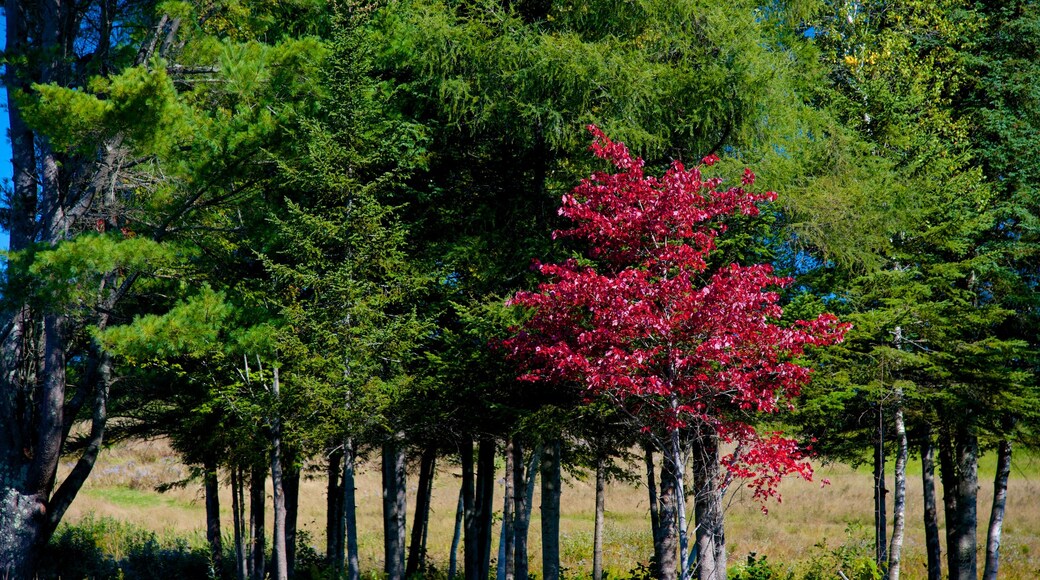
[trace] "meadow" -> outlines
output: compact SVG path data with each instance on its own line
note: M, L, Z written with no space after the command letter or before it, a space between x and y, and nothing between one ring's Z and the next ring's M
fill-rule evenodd
M867 470L817 462L814 482L791 480L782 485L782 501L766 503L767 514L743 487L731 494L727 509L727 541L731 567L746 562L749 554L767 557L773 568L804 573L811 569L837 579L836 569L849 566L855 558L869 557L873 548L871 475ZM205 542L203 497L200 481L159 493L155 487L185 478L189 472L164 441L137 441L106 449L66 519L71 523L111 518L133 529L154 532L158 542L201 547ZM1001 562L1001 578L1040 578L1040 473L1040 457L1022 454L1015 462L1010 483ZM643 483L618 481L608 487L605 538L605 567L610 576L625 577L652 555L647 494ZM587 474L570 474L562 492L561 557L567 577L589 577L592 565L594 483ZM362 464L358 480L359 536L362 570L377 572L382 569L382 536L379 464ZM433 564L442 571L447 568L458 490L458 467L442 463L435 484L428 550ZM909 465L907 535L904 550L904 578L925 578L925 562L919 463ZM301 488L299 523L305 542L321 553L324 547L325 482L319 470L306 473ZM993 457L985 456L981 464L979 504L981 549L992 496ZM531 568L535 573L540 567L538 496L533 510L530 540ZM228 544L231 530L230 493L222 497L222 526ZM410 507L414 496L414 476L410 481ZM108 550L119 551L114 541ZM495 501L502 502L500 487Z

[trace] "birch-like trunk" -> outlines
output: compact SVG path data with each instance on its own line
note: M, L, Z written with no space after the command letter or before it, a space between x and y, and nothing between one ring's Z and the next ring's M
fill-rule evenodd
M606 458L600 456L597 460L596 470L594 539L593 562L593 580L603 580L603 541L605 518L606 467Z
M246 580L248 576L248 564L246 555L245 542L246 531L245 527L244 498L242 477L243 477L241 468L237 466L232 466L231 471L232 509L234 534L236 580Z
M998 453L996 471L994 482L994 493L988 530L983 580L996 580L998 576L1000 547L1007 495L1008 481L1011 466L1012 450L1011 443L1005 439L998 442Z
M661 562L663 551L661 542L663 538L660 519L658 490L655 475L655 462L652 448L649 443L645 442L643 444L647 483L651 528L654 550L654 562Z
M250 577L254 580L263 580L266 572L265 533L265 498L266 468L261 465L257 465L252 468L250 475L250 518L249 525L250 531L249 535L250 557Z
M901 555L904 537L906 502L906 466L908 458L908 444L903 409L902 388L896 388L896 407L894 411L895 428L898 448L894 476L893 528L887 574L888 580L899 580L901 569Z
M514 562L515 576L517 580L528 580L529 573L528 550L528 539L535 481L541 458L541 447L535 447L525 470L524 465L524 453L522 443L518 439L514 444L513 452L515 469L514 474L514 497L515 501L514 510L515 517L514 534L515 538L514 549Z
M272 577L276 580L288 580L288 561L286 527L286 511L283 472L283 461L281 439L281 420L278 408L280 393L279 370L275 366L271 388L276 408L271 419L271 449L270 454L273 496L274 527L273 532L273 564Z

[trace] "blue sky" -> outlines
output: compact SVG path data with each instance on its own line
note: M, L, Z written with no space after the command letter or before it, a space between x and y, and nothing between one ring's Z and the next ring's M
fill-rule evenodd
M9 181L12 175L11 153L9 135L9 121L6 110L7 95L6 91L6 87L0 87L0 103L3 103L3 111L0 115L0 133L3 137L0 141L0 182L4 183L5 190L9 185ZM6 18L0 18L0 50L6 43ZM7 230L0 232L0 249L7 250L9 237Z

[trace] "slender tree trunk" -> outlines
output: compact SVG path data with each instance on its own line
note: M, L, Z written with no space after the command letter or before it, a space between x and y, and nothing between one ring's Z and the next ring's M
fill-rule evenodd
M286 518L286 558L288 577L296 577L295 569L297 546L297 537L299 506L299 496L301 472L296 462L295 453L286 462L286 467L284 471L283 486L285 496Z
M423 539L429 517L432 486L435 471L436 447L428 446L421 455L418 489L405 574L407 578L415 575L425 568L425 548Z
M1010 442L1002 439L998 444L998 453L996 471L994 482L994 493L988 529L985 566L983 576L984 580L996 580L998 576L1000 546L1007 494L1008 482L1011 467L1012 449Z
M676 510L678 518L678 532L680 577L684 580L690 579L693 568L688 545L688 527L686 511L685 478L685 465L684 454L678 430L673 430L670 434L669 456L665 458L666 463L670 461L676 482ZM714 562L706 562L706 569L714 569ZM673 409L677 401L673 396ZM703 557L698 561L703 562Z
M924 511L924 522L927 558L928 580L941 580L942 576L941 563L941 551L938 524L938 512L936 499L934 449L931 432L925 432L920 445L920 450L922 461L922 480Z
M659 501L657 485L655 477L655 462L652 448L648 442L643 442L644 456L646 471L650 515L652 536L654 548L654 555L653 559L655 567L662 561L663 551L662 541L663 541L659 510Z
M342 448L337 448L329 453L327 471L326 548L326 560L333 578L338 578L343 574L345 545L344 508L342 484L342 468L343 452Z
M246 580L249 576L245 545L245 518L243 501L244 497L243 491L242 472L241 468L237 466L231 466L232 509L234 532L235 558L236 580Z
M904 536L906 503L906 466L908 458L908 446L902 399L903 395L902 389L896 388L896 407L894 413L894 419L898 449L895 467L893 518L893 528L887 575L890 580L899 580L901 569L901 554Z
M210 547L210 556L214 569L221 570L223 550L220 525L219 484L216 463L213 459L207 459L204 465L204 478L206 513L207 529L207 540Z
M560 553L559 536L561 484L561 444L558 439L544 446L540 468L541 492L541 522L542 544L543 580L560 580Z
M675 462L669 458L680 451L673 449L672 438L668 438L664 452L665 457L662 462L660 474L660 488L658 517L659 527L659 537L655 543L660 544L660 556L658 562L657 579L662 580L677 580L677 553L679 541L678 532L678 482L675 472Z
M463 499L464 519L464 574L466 580L478 580L480 571L480 540L479 519L476 510L476 483L474 459L474 447L473 440L468 437L463 440L460 450L462 477L461 495Z
M254 466L251 471L250 480L250 560L251 564L250 571L252 580L263 580L266 570L265 560L266 556L265 517L265 499L266 467L260 466Z
M884 426L883 413L879 404L874 454L874 512L875 534L875 560L878 568L883 570L887 564L887 510L886 497L887 493L885 477Z
M594 540L593 563L593 580L603 580L603 540L605 520L605 501L607 466L606 467L607 457L600 456L597 460L596 471Z
M540 463L541 451L540 446L533 450L530 461L525 470L524 463L524 451L520 439L514 441L513 447L514 477L514 511L515 516L514 535L514 558L515 576L517 580L528 580L529 571L528 556L528 537L536 472Z
M286 521L287 517L285 498L283 472L283 451L281 443L281 425L280 412L277 408L273 414L271 421L271 449L270 453L273 494L273 511L274 515L273 530L273 568L272 573L274 580L288 580ZM279 398L279 371L275 366L272 383L272 393L277 406Z
M344 444L343 470L342 481L344 521L342 525L346 536L347 566L347 580L360 580L359 550L357 522L355 472L356 456L356 451L353 440L348 438Z
M693 455L696 525L696 539L697 561L696 572L698 580L725 580L727 560L725 546L724 524L722 504L723 494L720 483L718 438L710 427L701 426L697 438Z
M513 436L508 438L505 450L506 469L504 480L504 495L502 523L500 536L497 566L497 580L515 580L515 561L514 557L515 535L516 475L516 471L523 469L523 463L516 464L514 451L515 445Z
M486 580L490 574L490 565L494 508L493 502L495 471L496 443L490 439L482 439L479 445L477 467L476 498L477 525L479 532L479 573L481 580Z
M406 483L406 460L404 450L398 440L394 439L383 445L382 469L383 481L384 533L385 572L390 580L400 580L405 577Z
M462 532L462 526L465 514L464 501L464 492L461 485L459 495L451 545L449 559L448 580L455 580L457 573L458 550Z

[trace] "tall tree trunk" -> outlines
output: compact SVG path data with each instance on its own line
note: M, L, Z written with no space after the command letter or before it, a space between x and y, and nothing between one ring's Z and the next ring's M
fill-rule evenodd
M464 519L464 572L466 580L478 580L480 570L480 533L476 509L476 483L474 457L474 446L472 438L465 437L460 447L460 455L462 476L461 493L463 499Z
M343 449L338 447L329 452L327 471L326 544L326 561L333 578L339 578L343 573L345 545L344 510L342 483L342 472Z
M417 494L406 569L406 577L412 577L425 568L425 561L426 557L424 541L424 532L428 527L432 487L435 472L436 448L428 445L423 451L420 461L420 468Z
M245 544L245 538L246 534L245 523L243 483L243 476L241 466L231 466L231 473L232 509L234 533L236 579L245 580L249 577L249 569Z
M288 579L286 523L287 518L284 488L283 469L283 451L281 441L281 426L280 411L276 407L271 420L271 447L270 454L273 496L273 511L274 515L273 530L273 566L272 575L275 580L284 580ZM277 406L279 399L279 370L275 366L272 383L272 393Z
M697 435L693 457L694 495L696 519L696 541L697 561L696 572L698 580L725 580L727 560L726 556L721 484L718 439L712 428L702 425Z
M887 493L885 477L884 424L882 408L879 403L878 410L874 455L874 513L875 535L875 561L879 569L884 569L887 564L887 510L886 497Z
M679 541L678 532L678 482L675 472L675 463L669 458L680 451L672 448L673 444L671 438L667 438L660 473L660 486L658 518L659 526L659 537L656 541L660 546L660 557L658 561L657 578L661 580L677 580L677 553Z
M265 499L266 467L258 465L252 468L250 476L250 560L251 564L250 571L252 580L263 580L266 571L265 561L266 555L265 520Z
M978 475L977 470L978 448L977 437L963 426L957 435L956 441L958 484L956 491L958 496L957 503L956 538L951 551L955 551L958 564L957 576L951 569L951 577L960 580L976 580L978 576L976 551L977 547L977 503Z
M528 580L529 573L528 552L528 537L536 472L540 464L541 448L537 446L532 452L530 461L525 470L524 463L524 452L521 440L517 439L513 444L514 480L514 511L515 516L514 535L514 564L515 576L517 580Z
M597 460L596 471L594 542L593 559L593 580L603 580L603 540L605 520L605 501L607 466L606 467L607 458L601 455Z
M504 453L506 465L504 484L503 512L497 563L497 580L515 580L515 560L514 556L515 534L516 476L516 471L523 469L522 458L519 464L515 461L514 447L515 449L514 437L510 436L507 441Z
M283 486L285 498L286 518L286 558L288 577L295 577L295 569L297 546L297 537L299 506L299 496L301 471L296 462L295 453L287 457L283 480Z
M465 514L464 503L464 491L461 485L459 494L451 544L449 559L448 580L454 580L457 573L458 550L462 532L462 526Z
M560 552L559 535L560 531L561 463L561 443L558 439L545 445L543 449L540 471L541 491L541 525L543 572L542 576L544 580L560 580Z
M949 427L944 431L940 446L940 456L946 517L947 557L948 572L950 580L977 580L976 534L977 522L977 456L978 450L977 439L968 426L958 425L952 434Z
M998 453L996 471L994 482L994 493L988 529L985 566L983 576L984 580L996 580L998 576L999 562L999 553L1006 502L1009 475L1011 466L1012 450L1010 442L1002 439L998 444Z
M649 442L644 441L643 444L646 473L652 536L654 549L653 561L656 567L662 561L663 551L662 543L663 539L659 510L659 501L658 490L655 475L655 462L652 448Z
M347 564L347 580L359 580L360 576L358 535L357 530L356 491L355 479L356 451L353 440L348 438L344 444L343 470L342 481L344 522L343 526L346 538Z
M669 435L670 440L669 455L665 459L666 463L671 462L673 475L676 479L676 508L678 523L678 529L680 577L684 580L689 580L693 569L688 544L688 527L686 511L686 498L684 449L682 447L679 432L676 428ZM713 563L709 562L707 568L714 569ZM673 397L673 409L677 404L677 400Z
M894 419L898 449L894 472L894 485L893 528L887 574L888 580L899 580L901 568L901 554L904 536L906 503L906 466L908 458L908 446L902 399L903 395L901 388L896 388L896 407L894 413Z
M494 506L493 501L495 474L496 443L491 439L482 439L479 445L477 467L476 498L477 525L479 530L479 574L481 579L485 580L489 577L490 569L491 550Z
M207 531L207 540L210 547L210 557L215 570L221 570L223 550L220 526L219 483L216 461L212 459L207 459L204 464L204 479Z
M924 509L924 522L927 558L928 580L941 580L942 576L941 563L941 551L938 524L938 512L936 499L934 449L931 432L925 432L920 445L920 452L922 460L922 485Z
M385 572L390 580L402 580L405 576L406 495L406 456L399 440L395 438L383 444L382 465L383 501Z

